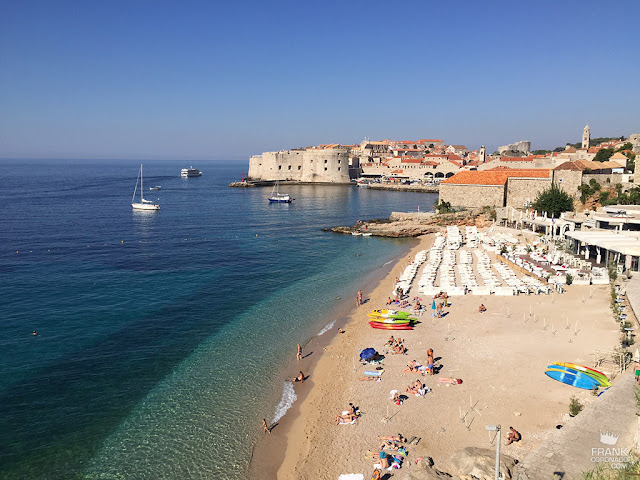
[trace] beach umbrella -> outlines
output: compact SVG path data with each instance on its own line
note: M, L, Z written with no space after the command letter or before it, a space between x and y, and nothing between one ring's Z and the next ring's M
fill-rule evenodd
M435 298L432 302L432 310L436 310L436 305Z
M367 360L375 356L376 352L377 351L373 348L366 348L360 352L360 356L361 360Z

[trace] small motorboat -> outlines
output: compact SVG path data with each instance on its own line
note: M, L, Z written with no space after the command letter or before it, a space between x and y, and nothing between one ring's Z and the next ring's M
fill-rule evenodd
M151 190L161 190L161 186L155 186L153 187L148 188Z

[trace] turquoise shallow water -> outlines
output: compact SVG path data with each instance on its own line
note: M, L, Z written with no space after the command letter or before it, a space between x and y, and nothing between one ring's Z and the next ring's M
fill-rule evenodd
M358 288L358 281L401 253L408 244L401 240L353 237L321 232L322 227L353 223L360 218L386 217L393 210L429 209L435 196L331 186L286 186L296 200L292 205L269 205L267 189L232 189L226 187L247 165L230 162L198 162L202 178L179 179L180 162L145 162L145 185L162 185L162 191L144 193L149 198L160 198L161 211L149 213L132 212L129 205L138 165L134 162L3 161L0 166L0 218L4 227L0 233L0 478L243 478L263 417L277 418L284 387L282 366L289 360L296 344L318 334L336 303L337 296L352 298Z

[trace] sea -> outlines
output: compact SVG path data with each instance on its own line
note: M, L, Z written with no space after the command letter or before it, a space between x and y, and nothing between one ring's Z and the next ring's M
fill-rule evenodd
M285 371L299 343L304 344L317 335L335 335L335 313L345 302L354 303L360 283L402 256L411 245L410 240L342 235L322 230L335 225L352 225L360 219L386 218L393 211L429 211L434 205L437 195L365 189L340 185L281 185L280 190L296 198L292 204L269 204L270 188L228 188L246 172L247 162L217 161L144 161L144 196L161 204L160 211L133 211L130 204L141 163L133 160L0 160L0 479L244 479L255 443L263 436L262 419L274 422L283 417L297 398L285 376L297 373ZM180 178L180 169L191 165L203 171L202 177Z

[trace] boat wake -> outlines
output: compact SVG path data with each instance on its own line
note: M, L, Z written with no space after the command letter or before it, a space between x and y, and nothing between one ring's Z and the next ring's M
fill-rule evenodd
M317 335L317 336L321 336L322 335L333 327L335 323L335 321L332 322L324 327Z
M385 266L393 262L395 260L391 259L393 260L388 261L383 264L383 266Z
M272 423L274 423L281 419L285 414L291 407L297 398L292 382L284 382L284 388L282 397L277 407L276 408Z

